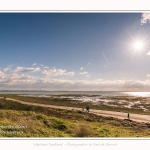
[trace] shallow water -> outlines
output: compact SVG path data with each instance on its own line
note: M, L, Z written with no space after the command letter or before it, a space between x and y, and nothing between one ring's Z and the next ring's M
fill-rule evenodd
M118 92L114 91L116 92L112 91L0 91L0 94L22 94L33 95L37 95L42 96L43 94L43 97L49 95L72 95L76 94L76 95L80 94L85 95L94 95L109 96L137 96L146 97L150 97L150 92L120 92L120 91Z

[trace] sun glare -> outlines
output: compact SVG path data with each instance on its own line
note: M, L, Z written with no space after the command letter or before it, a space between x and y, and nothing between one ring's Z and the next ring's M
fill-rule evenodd
M129 50L134 54L141 54L139 55L146 53L145 51L146 51L148 47L149 49L149 41L148 37L149 39L148 35L144 35L143 33L143 35L139 33L138 35L134 37L131 33L129 33L131 37L130 41L127 43L128 50Z
M142 50L143 46L143 43L139 41L138 41L134 43L134 49L137 50Z

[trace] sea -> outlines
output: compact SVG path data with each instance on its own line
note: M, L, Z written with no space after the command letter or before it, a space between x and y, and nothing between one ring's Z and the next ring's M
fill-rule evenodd
M135 96L146 97L150 97L150 92L126 92L116 91L118 92L114 91L10 91L6 90L8 91L0 91L0 94L12 94L31 95L29 96L34 95L34 96L37 95L88 95L86 96L90 95L94 95L109 96Z

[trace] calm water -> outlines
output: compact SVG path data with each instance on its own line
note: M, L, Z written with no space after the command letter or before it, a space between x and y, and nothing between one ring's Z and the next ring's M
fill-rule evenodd
M104 91L0 91L0 94L21 94L36 95L57 95L66 94L64 95L71 94L78 94L95 95L110 96L135 96L150 97L150 92L120 92Z

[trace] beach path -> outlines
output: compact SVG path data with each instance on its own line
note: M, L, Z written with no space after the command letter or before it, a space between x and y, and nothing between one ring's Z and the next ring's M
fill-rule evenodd
M90 109L90 113L102 116L111 117L117 118L120 119L127 119L127 113L119 112L110 111L100 110ZM63 106L49 105L36 103L26 102L10 98L6 98L6 100L9 100L18 102L22 104L37 106L48 107L50 108L61 109L67 110L82 111L82 108L69 107ZM134 121L141 122L150 123L150 115L146 115L136 114L130 113L130 119ZM0 98L2 98L1 96Z

